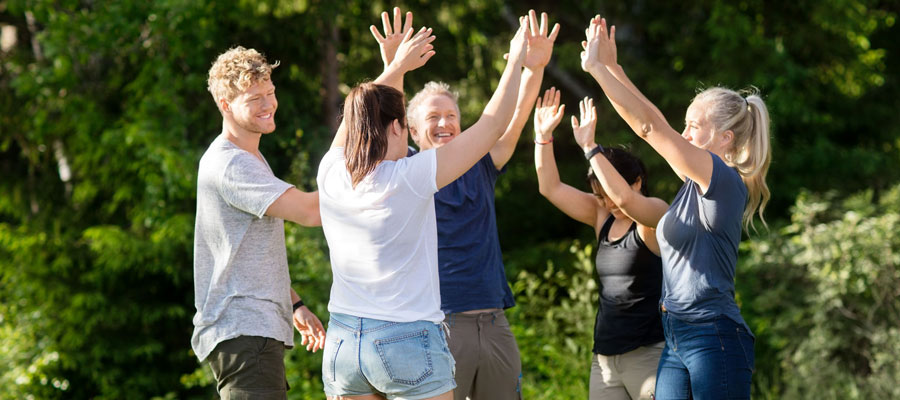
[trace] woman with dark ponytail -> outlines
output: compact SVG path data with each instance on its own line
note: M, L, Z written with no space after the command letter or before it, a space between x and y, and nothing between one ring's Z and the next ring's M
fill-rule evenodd
M657 225L668 206L663 200L648 195L648 182L645 167L639 159L625 150L598 146L595 141L596 112L592 99L586 98L580 102L580 119L572 116L572 128L577 143L585 152L589 163L588 178L592 193L586 193L561 182L553 153L553 130L562 120L564 105L560 105L560 93L551 87L538 102L534 116L535 136L535 161L540 193L567 215L594 228L596 243L595 267L597 272L599 291L589 386L589 400L649 400L653 398L656 382L656 372L664 342L658 307L662 282L662 264L656 234Z
M396 33L388 32L379 42L382 47L399 46L380 77L373 83L364 83L352 89L345 100L343 120L331 148L322 159L317 176L323 229L330 249L333 281L328 309L330 313L323 359L323 380L328 398L374 399L393 398L452 400L454 362L441 325L444 317L441 306L437 266L437 235L433 193L461 175L486 154L503 132L513 115L525 52L524 30L527 25L523 22L512 41L507 65L496 91L478 122L447 145L407 157L408 133L402 84L403 74L421 66L433 55L430 31L423 29L413 37L409 13L406 27L401 31L397 20Z
M724 88L709 88L695 96L686 113L684 133L680 134L671 127L656 107L635 88L616 61L615 28L607 29L606 21L598 15L590 21L581 56L582 68L595 78L614 107L635 133L650 144L685 182L656 228L663 264L663 288L660 308L666 343L662 353L657 374L656 399L749 399L754 362L754 337L741 315L735 297L734 279L742 228L752 227L755 213L761 217L770 193L764 180L770 163L769 116L764 102L755 91L740 93Z

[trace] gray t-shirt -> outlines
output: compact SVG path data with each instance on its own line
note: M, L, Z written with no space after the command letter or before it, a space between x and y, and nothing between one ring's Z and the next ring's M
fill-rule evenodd
M261 336L281 341L288 347L293 347L293 330L291 320L290 280L285 247L283 220L265 215L266 209L292 185L276 178L266 162L243 150L220 135L211 144L200 160L198 175L197 200L194 247L194 273L196 314L193 319L194 329L191 341L193 350L202 362L219 342L241 336Z
M747 200L747 189L737 171L727 165L717 156L711 153L713 168L710 184L705 194L701 194L698 185L688 178L657 226L657 235L663 263L663 290L661 301L669 313L681 319L694 322L707 320L723 315L746 327L735 300L734 278L741 235L743 211Z

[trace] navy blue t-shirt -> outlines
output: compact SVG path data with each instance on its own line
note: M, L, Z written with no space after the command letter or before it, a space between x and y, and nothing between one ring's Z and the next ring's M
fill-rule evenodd
M497 178L505 169L497 170L490 155L487 154L465 173L453 182L442 188L435 195L435 206L438 235L438 256L442 309L447 314L487 308L509 308L515 305L512 293L507 281L497 230L494 191Z
M734 278L737 261L738 247L741 237L743 211L747 200L747 189L739 174L711 152L713 168L710 184L705 194L701 194L699 185L688 178L657 226L657 234L663 265L663 291L661 301L669 313L681 319L693 322L707 320L723 315L748 328L741 315L735 300Z

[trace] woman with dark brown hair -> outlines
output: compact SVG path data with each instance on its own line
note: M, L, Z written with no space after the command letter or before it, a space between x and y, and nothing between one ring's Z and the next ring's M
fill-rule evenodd
M430 30L423 29L413 36L408 14L406 28L386 35L379 43L382 47L398 45L396 55L375 83L364 83L352 89L345 101L343 120L331 148L320 163L317 179L323 228L330 250L333 278L329 308L330 313L323 363L324 389L329 398L375 399L400 397L411 399L452 399L454 362L440 325L444 318L441 308L437 266L437 236L433 194L460 176L486 154L502 133L513 115L525 52L524 29L527 24L523 22L512 41L508 63L496 91L478 122L446 146L407 157L408 133L402 84L403 74L423 65L432 55Z

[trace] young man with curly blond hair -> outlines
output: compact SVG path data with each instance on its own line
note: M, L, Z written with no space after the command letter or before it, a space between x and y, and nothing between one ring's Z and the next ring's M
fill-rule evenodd
M195 314L192 347L200 361L207 360L217 381L217 390L222 398L286 399L287 384L284 371L284 349L293 347L292 320L308 350L315 351L324 346L325 333L320 321L303 303L290 285L283 224L286 219L305 226L321 225L317 192L305 193L276 177L259 150L259 139L275 130L274 116L278 105L270 73L279 63L269 64L263 55L252 49L236 47L220 55L209 70L208 87L223 118L222 131L209 146L199 162L194 249Z

